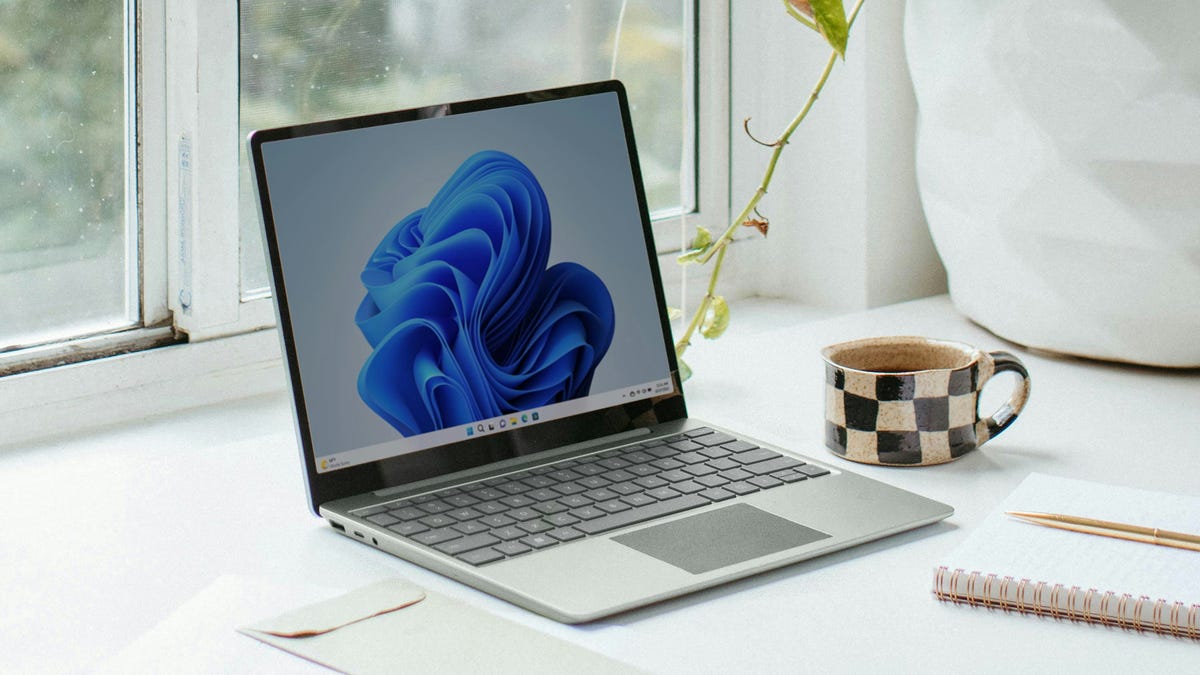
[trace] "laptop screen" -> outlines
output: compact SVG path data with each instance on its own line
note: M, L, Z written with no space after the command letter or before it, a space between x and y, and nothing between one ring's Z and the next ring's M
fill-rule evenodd
M562 422L607 410L679 395L640 182L619 84L607 83L590 92L547 92L259 132L251 138L286 352L310 471L321 474L437 449L465 450L476 440L489 439L485 461L539 449L538 426L555 427L554 442L610 429L599 423L564 435Z

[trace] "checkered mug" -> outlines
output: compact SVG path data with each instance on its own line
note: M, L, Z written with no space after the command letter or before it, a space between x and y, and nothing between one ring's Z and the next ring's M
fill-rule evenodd
M887 465L920 466L949 462L980 446L1009 427L1024 407L1031 389L1027 369L1015 355L1001 351L987 352L963 343L912 336L866 338L828 346L821 351L826 365L826 445L836 454L857 462ZM1009 370L1019 377L1011 397L995 412L983 418L978 412L979 392L993 375Z

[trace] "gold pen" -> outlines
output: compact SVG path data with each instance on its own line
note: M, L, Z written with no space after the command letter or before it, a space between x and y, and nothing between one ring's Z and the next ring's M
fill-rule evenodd
M1057 514L1011 511L1006 514L1023 521L1049 527L1158 545L1167 546L1195 551L1200 551L1200 536L1189 534L1082 517Z

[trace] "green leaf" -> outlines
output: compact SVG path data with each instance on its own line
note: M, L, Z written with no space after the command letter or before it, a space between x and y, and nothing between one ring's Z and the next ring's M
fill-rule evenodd
M728 327L730 319L730 313L728 305L723 296L714 296L700 328L701 335L708 339L715 339L721 336Z
M679 372L681 381L686 381L692 377L693 373L692 369L688 365L681 357L678 361Z
M701 256L711 247L713 240L711 232L703 227L697 227L697 234L689 244L686 252L678 257L678 262L684 264L694 262Z
M832 48L844 59L849 33L849 28L842 0L810 0L814 20L820 31Z

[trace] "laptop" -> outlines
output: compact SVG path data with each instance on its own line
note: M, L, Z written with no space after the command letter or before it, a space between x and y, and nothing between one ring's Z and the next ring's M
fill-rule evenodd
M258 131L249 140L311 509L344 535L561 622L585 622L935 522L953 513L949 506L687 416L624 88L611 81Z

